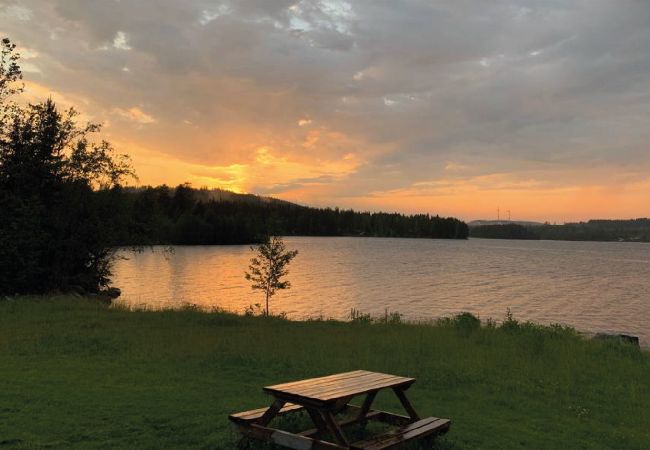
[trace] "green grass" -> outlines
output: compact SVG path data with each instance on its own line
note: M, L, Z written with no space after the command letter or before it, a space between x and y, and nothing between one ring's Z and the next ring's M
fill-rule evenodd
M229 428L227 413L264 406L270 401L260 390L264 385L362 368L418 378L408 394L421 414L453 419L451 431L437 442L436 447L452 449L471 448L650 448L650 356L632 346L604 341L586 341L570 330L521 325L475 329L450 322L443 326L327 322L298 322L193 311L132 312L107 308L83 299L59 298L23 298L0 301L0 448L236 448L237 438ZM400 411L398 402L389 395L380 395L376 406Z

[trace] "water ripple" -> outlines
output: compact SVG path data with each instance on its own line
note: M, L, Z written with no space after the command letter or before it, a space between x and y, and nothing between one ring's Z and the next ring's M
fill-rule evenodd
M468 311L478 314L483 318L502 318L509 307L518 319L547 323L564 323L586 331L624 332L639 335L646 345L650 340L650 245L635 243L615 243L487 240L451 241L413 239L329 238L286 238L287 245L300 251L290 270L291 290L279 293L272 303L273 312L283 311L296 318L321 316L345 319L352 307L373 314L382 314L386 308L402 313L409 320L427 319ZM170 256L158 248L153 252L146 251L117 262L114 283L124 291L120 302L136 306L161 307L176 307L188 302L209 307L215 306L239 312L249 305L262 302L259 293L252 293L243 275L251 255L247 246L178 246Z

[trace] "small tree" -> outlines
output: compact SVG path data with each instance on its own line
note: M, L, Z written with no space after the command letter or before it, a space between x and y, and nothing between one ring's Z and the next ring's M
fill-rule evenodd
M250 262L249 271L245 273L245 278L252 282L252 289L257 290L262 290L265 294L266 303L264 315L269 316L269 299L275 294L277 290L288 289L291 285L289 281L282 281L282 278L288 274L287 266L293 259L298 254L298 250L287 250L281 237L273 236L268 238L261 244L257 247L251 247L252 251L256 252L256 256L252 258Z

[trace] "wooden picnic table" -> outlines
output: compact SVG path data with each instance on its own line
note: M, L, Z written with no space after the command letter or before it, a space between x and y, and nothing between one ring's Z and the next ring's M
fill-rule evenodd
M249 437L265 440L286 447L298 450L358 449L371 450L380 450L396 447L417 438L445 433L449 428L451 420L432 417L421 419L406 396L406 391L416 380L411 378L361 370L264 387L263 391L274 397L270 407L232 414L229 417L239 432ZM397 429L366 440L350 443L343 429L352 424L368 422L374 420L397 426ZM292 433L269 427L270 422L277 416L305 410L317 428L298 433ZM385 389L392 389L406 411L407 416L371 409L374 400L378 392ZM366 395L361 407L349 404L351 398ZM343 420L338 420L336 415L344 411L353 415ZM318 438L330 435L334 442L326 441Z

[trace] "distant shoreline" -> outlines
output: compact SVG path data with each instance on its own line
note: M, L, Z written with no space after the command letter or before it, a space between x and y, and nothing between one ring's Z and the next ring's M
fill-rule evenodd
M504 239L533 240L587 241L592 242L650 242L650 219L644 218L642 219L618 220L591 220L587 222L569 223L558 225L532 223L528 222L502 221L495 222L485 221L474 221L469 223L469 236L479 238Z

